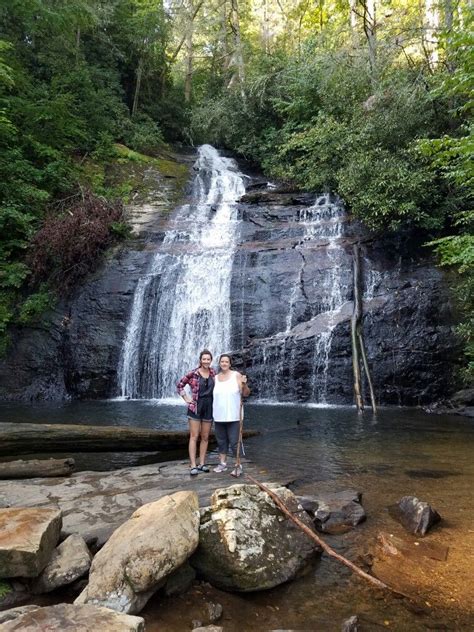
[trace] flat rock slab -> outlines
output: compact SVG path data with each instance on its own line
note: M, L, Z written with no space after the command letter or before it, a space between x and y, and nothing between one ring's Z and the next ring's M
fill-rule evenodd
M43 630L51 632L145 632L144 620L140 617L120 614L106 608L87 605L57 604L58 605L35 609L19 616L14 619L3 624L1 628L2 632L36 632Z
M194 490L198 495L200 506L209 506L211 496L215 489L233 484L235 480L229 473L217 474L212 472L194 477L190 477L187 461L172 461L166 463L147 465L106 472L82 472L73 474L66 479L47 478L43 479L8 481L0 481L0 495L10 507L37 507L60 508L63 513L63 536L78 532L89 545L102 546L116 528L129 519L133 512L141 506L181 490ZM259 469L253 464L244 463L244 473L247 471L258 479L260 476ZM279 483L284 484L290 482L279 479ZM266 474L265 481L273 480Z
M0 509L0 577L6 578L19 577L37 577L48 562L58 542L62 526L61 513L57 508L10 508ZM23 504L19 498L19 504Z

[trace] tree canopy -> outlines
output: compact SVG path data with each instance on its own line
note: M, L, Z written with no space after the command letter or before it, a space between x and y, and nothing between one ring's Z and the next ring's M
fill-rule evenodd
M474 325L472 321L474 246L472 200L472 135L473 53L472 10L465 0L167 0L0 0L0 335L12 322L29 323L64 289L57 286L61 257L54 254L53 227L79 211L77 194L84 186L84 165L112 159L116 142L153 155L164 141L190 143L209 142L231 149L262 167L267 174L305 189L334 191L343 198L349 212L375 231L418 229L439 255L439 263L458 270L457 293L464 318L461 324L472 375L474 371ZM102 218L98 248L106 248L121 231L122 218L109 207L116 192L97 187L92 179L90 192L111 198L105 206L84 194L83 212ZM40 277L31 268L41 250L51 269ZM87 216L74 230L91 223Z

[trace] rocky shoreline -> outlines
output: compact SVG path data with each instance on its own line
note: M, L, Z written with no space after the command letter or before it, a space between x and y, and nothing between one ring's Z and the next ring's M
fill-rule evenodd
M321 550L277 509L269 496L256 486L245 481L211 474L190 478L184 462L169 462L164 464L124 469L106 473L84 472L65 478L0 482L0 561L2 594L0 601L0 627L1 631L32 630L38 621L57 632L90 630L91 620L102 631L145 631L145 621L139 614L152 596L159 600L206 594L205 616L194 620L188 629L227 630L218 623L222 616L222 605L214 600L217 589L239 594L263 591L288 582L315 568ZM419 540L441 517L428 504L410 496L400 500L397 518L412 535L403 537L380 532L370 566L376 575L400 591L410 583L400 572L400 563L415 579L420 569L429 573L435 564L446 563L449 548L436 542ZM332 493L315 491L314 495L297 496L279 482L268 483L267 473L266 482L293 513L311 529L328 536L347 533L366 520L361 493L350 489ZM69 602L40 607L44 594L63 596L66 587ZM335 630L358 630L356 616L351 622L341 620ZM253 477L263 474L255 464L246 462L243 469ZM32 605L12 607L23 601Z

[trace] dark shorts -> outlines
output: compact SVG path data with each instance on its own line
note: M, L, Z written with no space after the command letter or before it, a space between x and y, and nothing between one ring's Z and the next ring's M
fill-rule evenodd
M193 420L212 422L213 418L213 401L212 397L206 397L198 399L197 408L196 414L188 408L187 413L188 418L195 419Z

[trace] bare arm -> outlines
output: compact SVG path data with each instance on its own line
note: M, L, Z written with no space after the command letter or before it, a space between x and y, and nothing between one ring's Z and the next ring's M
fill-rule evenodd
M183 399L188 404L192 402L192 398L189 397L185 390L184 391L185 386L189 384L193 374L194 373L190 372L182 378L181 379L177 384L177 390L179 394Z
M251 392L247 384L247 376L242 374L238 373L238 381L241 394L244 398L249 396Z

